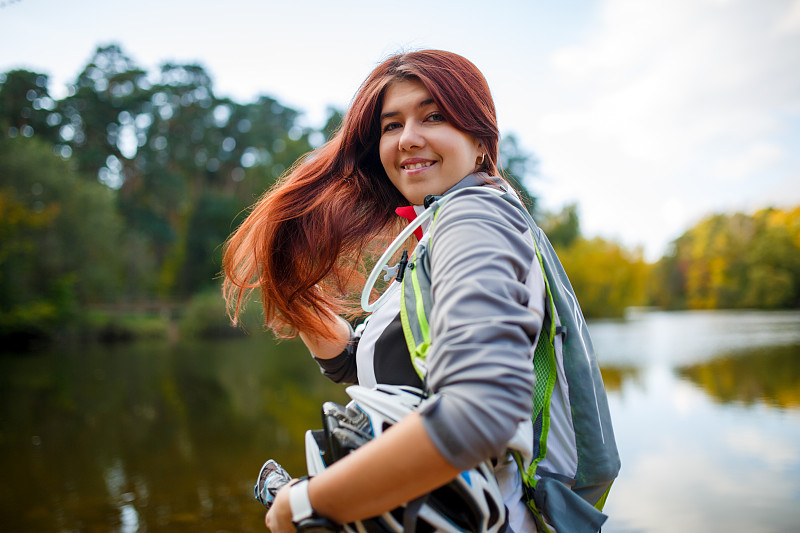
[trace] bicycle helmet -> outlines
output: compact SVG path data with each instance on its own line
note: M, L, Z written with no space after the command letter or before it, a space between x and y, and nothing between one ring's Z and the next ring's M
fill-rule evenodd
M487 461L470 470L463 472L448 484L416 500L376 517L343 525L343 530L349 533L368 533L379 532L402 533L406 531L425 533L432 531L490 533L505 531L507 524L507 512L491 466ZM380 385L375 389L352 385L346 391L352 399L345 407L328 401L322 406L323 430L307 430L305 443L308 474L314 476L336 461L372 439L378 437L389 427L418 406L423 397L422 392L412 387L388 385Z

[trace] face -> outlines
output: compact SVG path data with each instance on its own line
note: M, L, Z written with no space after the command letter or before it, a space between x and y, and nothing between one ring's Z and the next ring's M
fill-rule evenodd
M425 86L417 80L405 80L392 83L385 91L380 123L381 133L379 148L381 162L390 180L409 202L416 205L422 204L425 196L442 194L478 168L477 161L481 154L480 144L474 137L457 129L446 121L438 106Z

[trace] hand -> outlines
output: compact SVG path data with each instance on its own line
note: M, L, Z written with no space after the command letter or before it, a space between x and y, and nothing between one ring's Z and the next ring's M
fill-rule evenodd
M296 478L279 490L270 509L267 513L265 519L265 523L272 533L292 533L296 531L292 520L292 513L289 498L289 486L298 481Z

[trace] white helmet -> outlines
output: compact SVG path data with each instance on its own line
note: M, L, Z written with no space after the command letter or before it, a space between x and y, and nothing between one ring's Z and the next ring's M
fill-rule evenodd
M463 472L448 484L416 500L376 517L344 525L343 529L349 533L382 532L402 533L406 531L427 532L431 531L490 533L505 531L507 524L507 512L491 466L487 461L473 469ZM387 385L380 385L375 389L352 385L346 391L353 400L344 407L329 401L322 405L324 430L311 430L306 433L306 457L309 476L314 476L336 461L370 440L379 436L390 426L415 409L423 398L421 391L411 387Z

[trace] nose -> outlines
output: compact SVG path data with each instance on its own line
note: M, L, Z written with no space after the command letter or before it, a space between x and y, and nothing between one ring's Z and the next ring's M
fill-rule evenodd
M399 139L399 147L400 151L407 151L420 148L425 145L425 138L421 131L419 126L411 121L409 121L403 125L403 129Z

